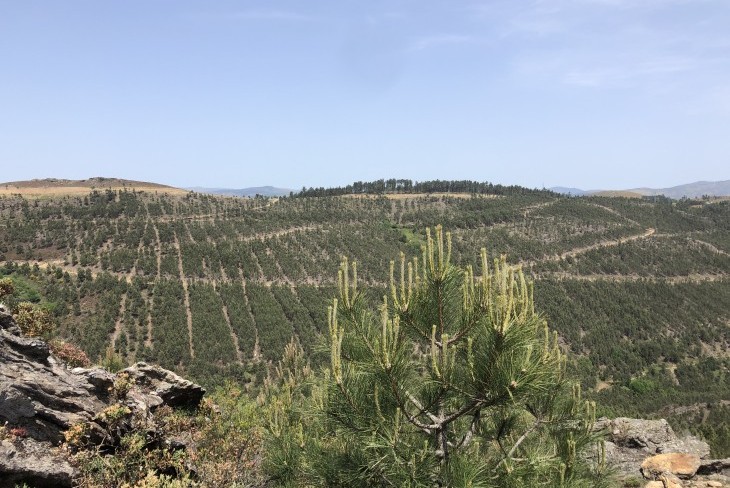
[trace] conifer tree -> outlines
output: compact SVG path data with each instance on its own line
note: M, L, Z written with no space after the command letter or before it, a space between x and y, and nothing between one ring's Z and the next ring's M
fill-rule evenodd
M596 405L581 399L580 388L565 377L566 362L555 333L550 333L544 319L534 309L532 284L502 257L489 266L486 250L481 250L481 270L460 269L451 263L451 238L437 226L434 238L427 230L427 243L421 257L408 261L401 255L398 274L391 262L390 293L375 312L357 284L357 266L344 259L339 272L339 296L329 309L330 369L314 383L309 412L297 412L289 373L288 405L280 404L275 416L278 423L278 464L287 466L287 474L278 481L327 486L376 486L595 487L609 484L602 472L600 440L592 430ZM289 414L289 437L282 435L281 416Z

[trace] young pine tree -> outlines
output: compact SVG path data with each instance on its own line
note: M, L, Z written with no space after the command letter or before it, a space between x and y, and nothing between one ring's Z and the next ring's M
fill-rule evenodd
M481 251L481 270L461 269L451 263L451 239L437 226L434 239L428 231L423 256L408 263L402 255L398 278L391 263L390 293L376 312L370 309L364 296L357 288L357 267L344 260L339 273L339 297L328 310L332 368L314 382L309 411L298 414L290 408L291 432L288 443L279 435L277 464L287 465L287 475L276 479L298 485L345 486L597 487L610 485L601 461L599 438L592 431L595 405L581 399L580 389L565 377L565 357L543 319L535 312L531 285L518 268L508 265L504 256L489 267L485 249ZM290 388L285 398L293 398Z

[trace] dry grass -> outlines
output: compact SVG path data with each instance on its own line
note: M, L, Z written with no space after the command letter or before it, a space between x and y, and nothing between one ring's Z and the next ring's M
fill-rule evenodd
M50 179L9 182L0 184L0 196L22 195L24 198L39 199L67 196L83 196L94 190L130 190L165 193L172 195L186 195L189 191L160 184L112 178L91 178L86 180L74 180Z

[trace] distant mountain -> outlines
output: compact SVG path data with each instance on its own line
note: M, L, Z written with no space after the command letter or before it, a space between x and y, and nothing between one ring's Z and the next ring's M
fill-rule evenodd
M590 191L585 194L588 196L617 197L632 198L641 198L645 195L634 190L596 190L594 191Z
M706 181L702 181L666 188L638 188L623 190L582 190L577 188L563 187L553 187L549 189L560 194L579 196L586 195L607 196L615 196L634 197L663 195L670 198L679 199L684 197L691 198L700 198L705 195L712 196L730 196L730 180L712 182Z
M670 198L678 199L683 197L692 198L699 198L705 195L714 196L730 196L730 180L712 182L706 181L701 181L662 189L640 188L629 190L647 196L660 195L664 195Z
M555 187L548 188L552 191L561 194L567 195L578 196L582 196L587 194L590 192L576 188L564 187L559 186Z
M292 189L281 188L270 186L263 186L261 187L251 187L239 189L217 188L193 187L187 188L185 189L199 193L205 193L229 196L249 197L253 197L257 195L269 197L285 196L292 192Z

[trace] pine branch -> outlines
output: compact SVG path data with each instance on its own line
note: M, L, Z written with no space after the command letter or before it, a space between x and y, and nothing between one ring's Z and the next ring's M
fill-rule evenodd
M457 448L466 447L470 444L477 429L480 422L481 413L481 409L477 409L474 413L471 423L469 428L462 438L460 442L456 446Z
M511 459L513 454L526 439L530 434L537 430L542 422L540 419L536 419L532 426L526 431L522 435L513 446L507 454L507 457L504 459Z

